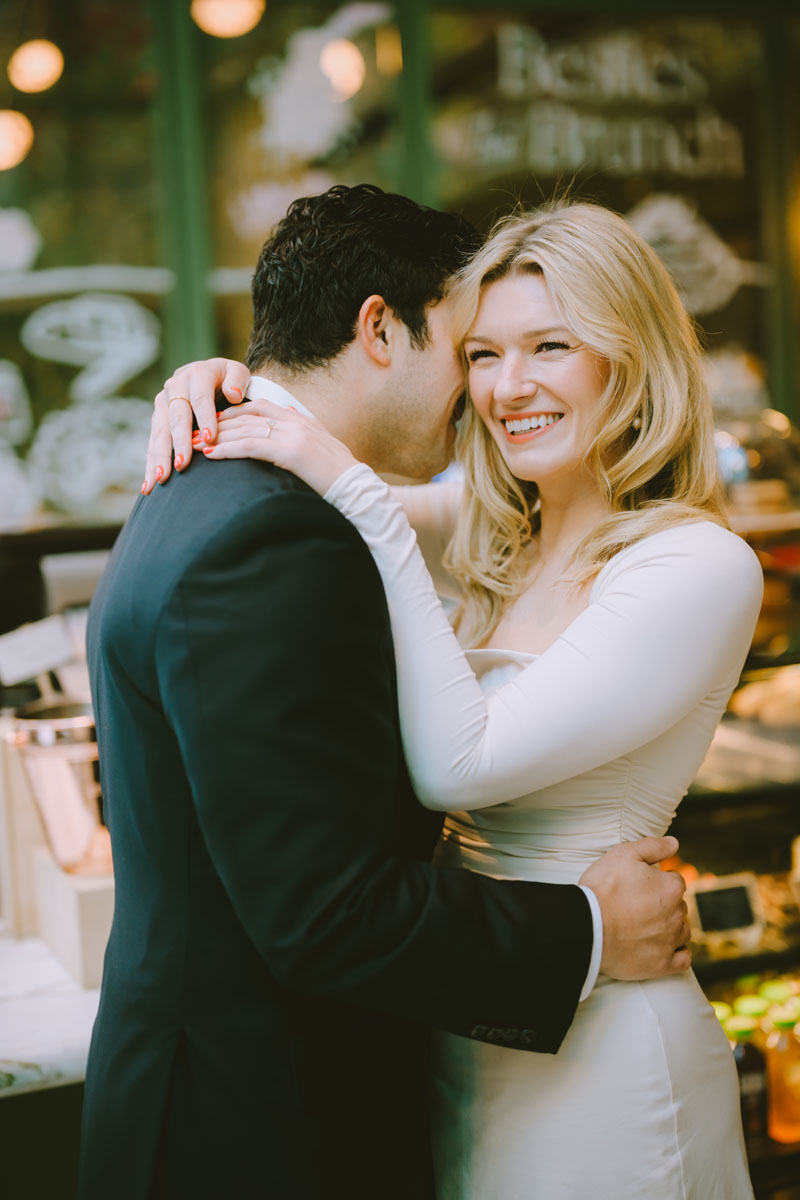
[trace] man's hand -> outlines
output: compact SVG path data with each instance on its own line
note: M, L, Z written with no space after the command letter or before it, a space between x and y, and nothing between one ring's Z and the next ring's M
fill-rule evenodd
M678 845L674 837L644 839L614 847L588 868L579 881L593 891L599 902L603 920L603 949L600 971L610 977L623 980L636 980L681 973L690 966L688 909L684 900L685 884L680 875L671 871L661 871L655 864L674 855Z
M212 444L217 436L216 390L221 390L231 404L240 404L250 381L250 373L244 365L233 360L215 358L191 363L178 369L166 382L161 392L156 396L147 455L145 477L142 492L148 495L157 482L164 483L170 475L174 456L175 468L180 471L188 465L192 455L192 421L196 417L203 444Z

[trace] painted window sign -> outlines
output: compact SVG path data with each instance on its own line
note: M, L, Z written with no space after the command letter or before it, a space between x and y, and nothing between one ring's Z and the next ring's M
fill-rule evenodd
M437 128L437 145L450 162L468 165L469 169L515 167L547 174L597 168L620 176L648 172L689 179L712 178L740 179L746 170L742 134L714 105L710 83L697 44L672 45L638 31L625 29L572 40L549 40L533 25L505 21L496 28L496 76L494 90L469 110L442 117Z

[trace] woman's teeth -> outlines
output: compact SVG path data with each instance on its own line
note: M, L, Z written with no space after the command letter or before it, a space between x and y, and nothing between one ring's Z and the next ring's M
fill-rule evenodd
M503 422L508 433L519 433L528 432L545 426L554 424L563 417L564 413L550 413L535 416L509 420L504 420Z

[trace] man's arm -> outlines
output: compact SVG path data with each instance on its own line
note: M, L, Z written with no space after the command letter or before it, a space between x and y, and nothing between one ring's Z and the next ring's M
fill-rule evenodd
M590 960L592 926L588 902L578 887L498 881L459 870L436 870L424 863L391 856L399 746L395 720L393 654L378 573L353 527L315 496L296 493L264 497L217 533L180 582L166 609L159 629L158 660L163 705L174 724L209 852L243 925L277 979L294 990L326 994L472 1036L537 1050L556 1051L571 1021Z

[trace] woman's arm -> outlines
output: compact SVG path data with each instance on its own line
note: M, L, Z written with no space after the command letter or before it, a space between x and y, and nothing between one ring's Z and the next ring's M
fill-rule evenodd
M438 595L453 600L461 599L458 587L452 575L443 568L443 559L446 548L454 530L458 510L463 493L463 483L457 480L410 486L390 486L390 493L393 499L401 505L409 523L416 533L417 542Z
M601 593L552 646L508 683L487 696L482 692L445 617L400 506L393 501L387 487L366 467L358 464L339 476L324 496L357 526L377 563L388 598L396 653L403 739L417 795L430 808L463 810L491 806L584 772L627 753L666 731L713 691L732 691L749 647L760 606L763 583L759 564L749 547L734 535L710 523L686 524L653 536L623 552L607 567Z
M219 390L233 405L241 405L252 375L243 364L223 357L186 364L173 373L155 399L142 491L148 495L157 483L166 483L173 466L180 472L189 464L193 450L215 443L217 435L219 414L216 409L215 396ZM441 566L444 552L452 534L462 491L461 482L453 481L410 486L392 486L391 493L403 507L409 522L417 533L419 545L439 594L454 600L460 599L458 587L450 574ZM246 402L242 410L261 415L260 401ZM193 437L193 423L197 424L197 434Z
M355 524L378 566L388 599L395 649L403 740L417 795L427 807L446 810L487 807L570 778L632 751L666 731L712 694L708 735L734 686L751 641L762 598L763 580L756 556L739 537L709 522L685 523L646 538L617 555L597 580L590 605L547 650L506 685L484 695L450 627L403 510L382 480L314 419L268 405L266 418L231 409L221 415L217 445L203 449L208 458L259 457L298 474Z

